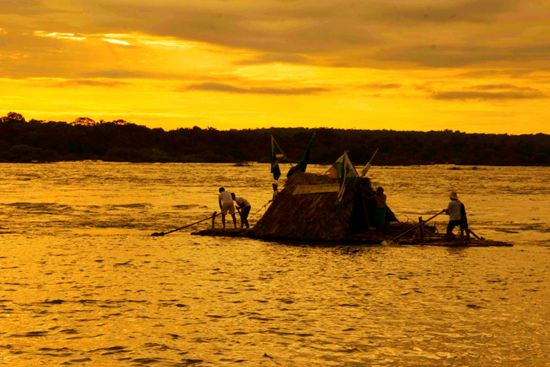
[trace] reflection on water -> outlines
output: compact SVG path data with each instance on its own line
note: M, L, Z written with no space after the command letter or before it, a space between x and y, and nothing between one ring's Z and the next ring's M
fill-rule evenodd
M88 162L44 165L3 165L0 180L0 366L217 366L221 365L266 366L548 366L547 352L550 348L549 267L550 170L543 168L485 168L464 171L450 170L445 167L374 167L371 172L376 183L385 186L389 203L400 219L415 218L446 206L448 190L456 189L468 207L473 228L489 238L516 242L513 248L450 249L431 247L336 246L331 248L295 246L245 239L196 237L180 231L163 237L151 237L152 232L171 229L210 215L216 208L216 187L223 185L250 199L253 213L271 197L268 166L235 167L228 165L156 164L115 164Z

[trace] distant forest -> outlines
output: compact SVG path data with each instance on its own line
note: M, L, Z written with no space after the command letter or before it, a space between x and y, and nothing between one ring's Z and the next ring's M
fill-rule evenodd
M522 135L490 134L468 134L451 130L425 132L382 130L352 130L321 128L275 128L220 131L214 128L183 128L167 131L160 128L150 128L121 120L97 122L84 116L72 122L27 120L19 113L11 112L0 118L0 162L42 162L88 160L139 162L269 162L271 153L270 135L273 135L291 162L299 160L313 132L317 134L311 148L310 163L332 164L346 149L355 164L360 165L367 162L375 149L380 148L374 163L382 165L443 164L470 165L529 165L550 166L550 134Z

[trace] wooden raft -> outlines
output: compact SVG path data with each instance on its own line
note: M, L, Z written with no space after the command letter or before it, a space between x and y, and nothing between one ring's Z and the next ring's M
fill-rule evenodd
M252 229L228 229L224 230L219 228L199 230L191 233L191 235L221 237L246 238L267 240L286 243L293 242L298 242L302 244L321 245L329 245L340 246L344 244L355 245L378 245L391 240L391 238L384 238L374 235L355 235L345 240L331 241L292 241L288 239L270 237L270 238L259 237L255 235ZM452 247L509 247L514 246L510 243L485 239L477 239L473 238L468 241L459 239L447 240L443 234L437 234L430 236L425 236L421 242L415 238L402 239L397 242L389 242L390 245L405 246L429 246Z

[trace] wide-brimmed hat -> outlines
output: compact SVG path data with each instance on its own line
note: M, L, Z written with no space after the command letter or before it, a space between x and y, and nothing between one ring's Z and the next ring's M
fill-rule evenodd
M454 192L451 192L450 197L450 199L458 200L458 196L456 192L452 191Z

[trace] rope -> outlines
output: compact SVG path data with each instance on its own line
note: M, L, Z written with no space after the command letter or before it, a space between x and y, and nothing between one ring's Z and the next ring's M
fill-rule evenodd
M267 202L259 209L254 213L251 215L254 216L261 212L266 206L272 202L272 200L270 200Z

